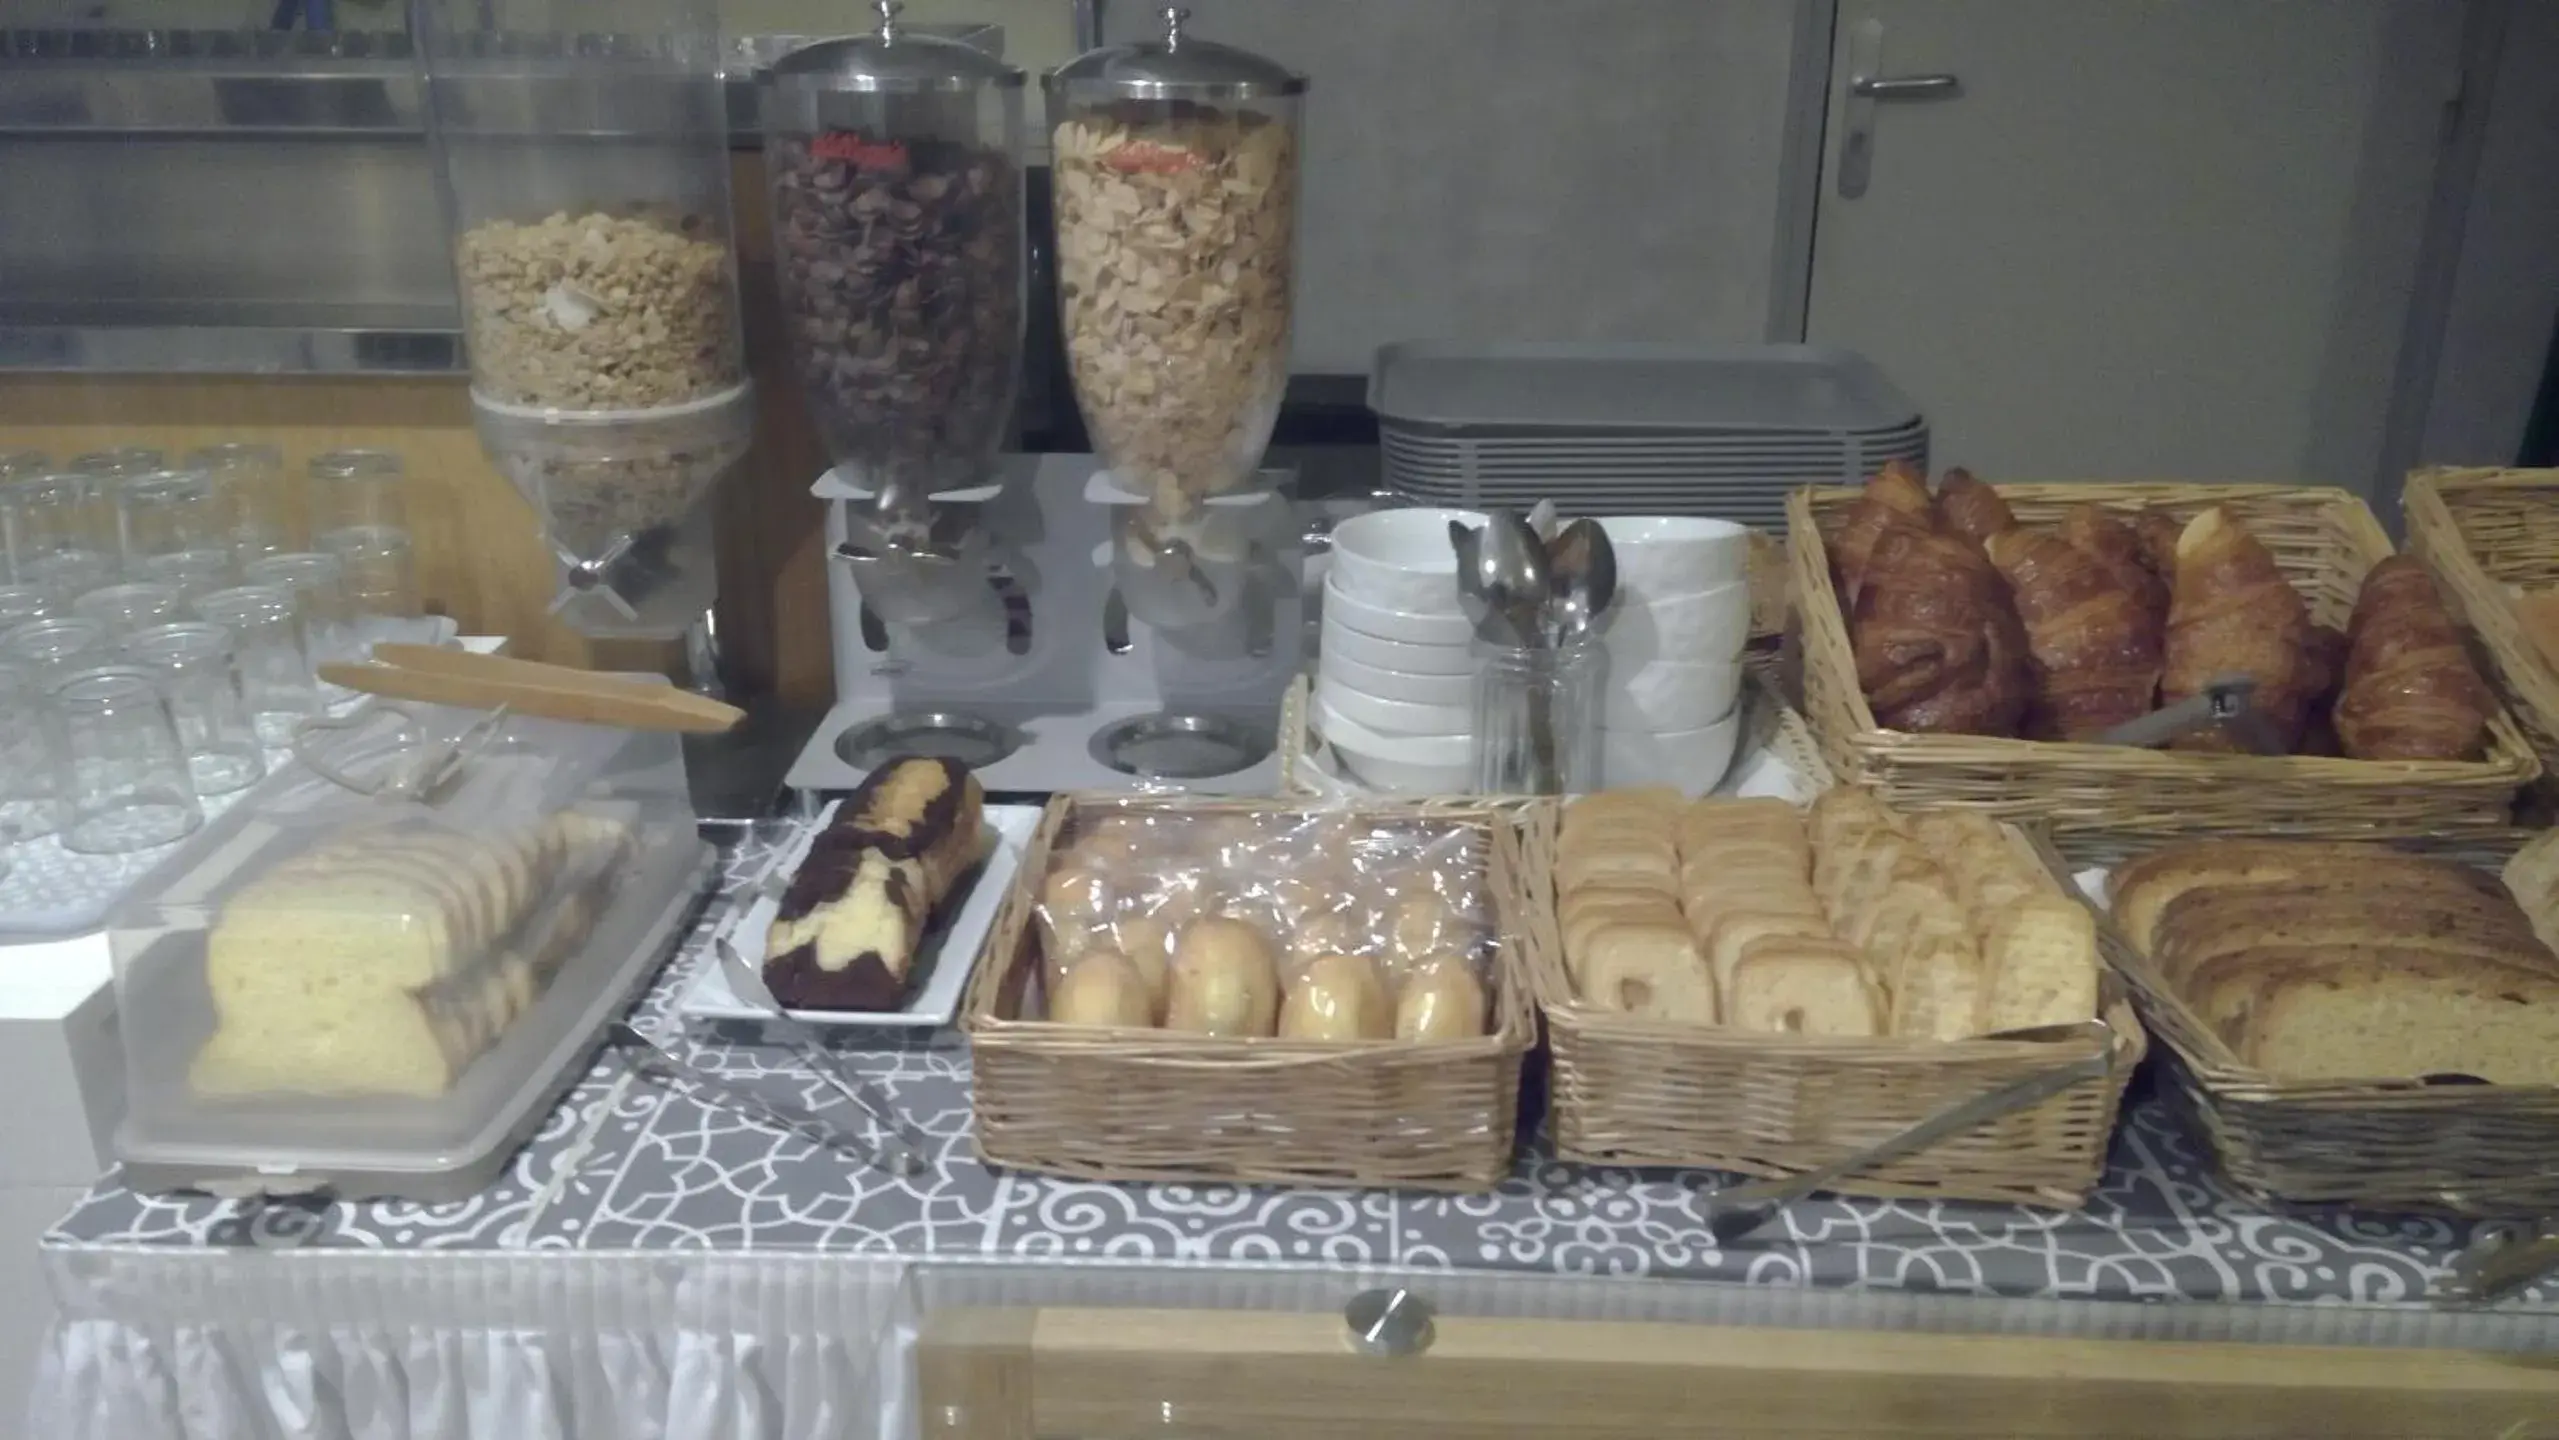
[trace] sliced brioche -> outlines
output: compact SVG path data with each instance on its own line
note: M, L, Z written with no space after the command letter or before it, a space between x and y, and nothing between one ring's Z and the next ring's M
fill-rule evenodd
M1715 1024L1720 1016L1716 994L1692 941L1683 926L1617 922L1603 927L1592 937L1582 969L1581 997L1593 1006L1642 1016L1701 1024Z

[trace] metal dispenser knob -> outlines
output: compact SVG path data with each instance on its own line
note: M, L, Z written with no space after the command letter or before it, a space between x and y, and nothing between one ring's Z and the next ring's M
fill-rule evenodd
M1435 1340L1435 1309L1427 1299L1405 1288L1367 1290L1353 1297L1344 1310L1351 1347L1363 1354L1382 1357L1406 1357L1424 1353Z

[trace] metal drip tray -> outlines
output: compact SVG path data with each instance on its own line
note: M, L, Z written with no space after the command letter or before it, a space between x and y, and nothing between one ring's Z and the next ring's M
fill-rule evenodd
M975 769L987 768L1013 754L1025 741L1016 728L965 712L918 712L883 716L849 728L837 737L833 749L846 764L866 772L895 758L915 756L954 760Z
M1090 741L1090 752L1096 761L1118 772L1147 779L1194 780L1214 778L1250 768L1272 753L1276 740L1270 730L1218 716L1159 712L1127 719L1099 730Z

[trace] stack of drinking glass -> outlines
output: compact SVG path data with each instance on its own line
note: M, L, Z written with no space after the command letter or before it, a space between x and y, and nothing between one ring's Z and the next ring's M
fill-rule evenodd
M0 453L0 873L9 846L50 836L73 854L120 854L172 843L203 823L202 800L242 791L266 774L270 751L289 745L295 725L324 708L316 664L367 656L372 641L420 612L399 456L380 450L337 451L311 459L300 507L312 547L292 549L296 526L281 453L264 444L208 446L174 465L160 451L132 446L82 455L59 467L37 452Z

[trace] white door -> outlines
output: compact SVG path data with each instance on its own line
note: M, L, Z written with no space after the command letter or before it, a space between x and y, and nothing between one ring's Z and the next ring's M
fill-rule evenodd
M2370 490L2448 109L2457 91L2463 7L2454 0L1839 0L1807 327L1810 340L1864 351L1911 393L1931 419L1933 458L1999 479L2304 479ZM1859 76L1884 80L1881 97L1851 94Z

